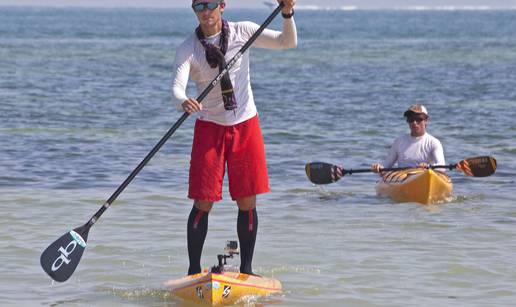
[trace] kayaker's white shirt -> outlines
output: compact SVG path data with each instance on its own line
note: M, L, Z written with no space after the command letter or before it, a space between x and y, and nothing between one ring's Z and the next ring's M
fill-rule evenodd
M235 110L228 111L224 109L220 84L214 87L206 97L201 101L203 110L194 114L200 119L226 126L234 125L254 117L257 113L250 83L249 66L249 48L230 70L230 77L234 90L237 106ZM197 90L197 98L219 73L219 67L211 68L206 60L205 51L194 32L177 49L173 67L172 100L180 109L180 104L187 99L186 89L189 77L195 82ZM254 47L273 49L281 49L294 48L297 44L297 33L294 19L284 19L282 32L266 29L259 36L253 44ZM229 32L228 49L225 56L228 63L254 33L259 29L259 25L252 22L229 22ZM208 38L210 43L218 44L220 40L220 32L218 34Z
M424 162L433 165L445 165L445 161L443 149L441 142L436 138L426 132L422 137L414 137L409 134L403 135L397 138L393 143L390 149L388 156L382 164L384 168L388 168L392 167L397 163L397 167L415 167Z

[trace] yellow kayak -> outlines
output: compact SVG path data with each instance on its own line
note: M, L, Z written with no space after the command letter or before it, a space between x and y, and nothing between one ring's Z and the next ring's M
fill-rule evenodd
M280 293L282 290L281 282L275 279L262 277L235 272L229 272L213 273L206 270L201 273L184 277L176 280L171 280L165 283L171 290L174 295L192 303L214 306L229 305L234 304L249 297L264 296L268 296L275 293Z
M243 302L247 298L252 297L267 296L277 293L281 293L282 289L281 282L276 279L259 276L240 273L237 268L226 266L226 259L233 258L233 255L239 254L237 241L228 241L225 250L228 254L217 255L218 261L218 265L212 267L210 270L206 269L200 273L183 277L179 279L166 281L165 284L175 296L191 303L214 306L229 305L239 302Z
M430 169L414 168L398 171L388 172L382 175L382 179L377 183L376 190L377 194L381 196L388 197L397 202L417 202L423 204L433 204L445 201L451 197L453 186L450 177L443 173Z

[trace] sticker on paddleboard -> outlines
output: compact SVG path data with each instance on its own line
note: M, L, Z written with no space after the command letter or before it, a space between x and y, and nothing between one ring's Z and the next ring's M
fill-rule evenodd
M204 299L202 288L203 287L200 286L196 287L196 292L197 296L201 299Z
M227 298L230 295L231 291L231 286L227 285L225 285L224 288L222 296L223 298Z
M220 287L220 283L216 281L214 281L212 286L213 286L214 289L219 289Z

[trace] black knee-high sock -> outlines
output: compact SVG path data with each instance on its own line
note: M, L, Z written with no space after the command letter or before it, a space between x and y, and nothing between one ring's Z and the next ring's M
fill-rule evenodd
M239 239L240 245L240 259L241 257L240 273L253 274L252 269L252 261L258 226L258 218L256 208L253 209L254 210L246 211L239 210L238 214L237 225L237 231Z
M187 228L187 239L189 259L189 264L188 275L196 274L201 272L200 261L203 247L207 233L208 227L208 213L200 210L193 206L189 216Z

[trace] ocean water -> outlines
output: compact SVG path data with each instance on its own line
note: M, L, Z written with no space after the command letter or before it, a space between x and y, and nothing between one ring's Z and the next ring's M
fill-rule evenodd
M252 83L264 134L272 192L258 197L260 225L253 266L258 274L280 279L285 293L249 304L288 306L512 306L516 300L516 213L515 204L516 140L516 11L301 11L296 11L299 41L298 49L285 51L252 49ZM182 303L168 293L162 282L183 276L187 270L186 221L192 202L186 198L189 160L194 118L189 118L90 231L88 246L75 273L65 284L53 283L38 265L41 252L64 233L86 222L181 115L170 102L171 67L176 46L195 28L194 15L188 10L0 8L0 260L0 306L178 306ZM412 203L398 204L374 195L374 174L356 174L324 187L313 186L304 175L304 163L323 160L350 168L366 167L384 157L393 138L409 130L401 117L408 104L425 103L431 115L428 131L442 141L448 163L479 155L492 155L498 159L498 171L488 178L473 178L451 171L455 193L451 202L427 207ZM236 239L236 209L224 187L224 199L213 208L202 264L211 267L227 241ZM270 14L267 10L226 10L229 20L250 20L260 23ZM270 27L280 27L279 17Z

